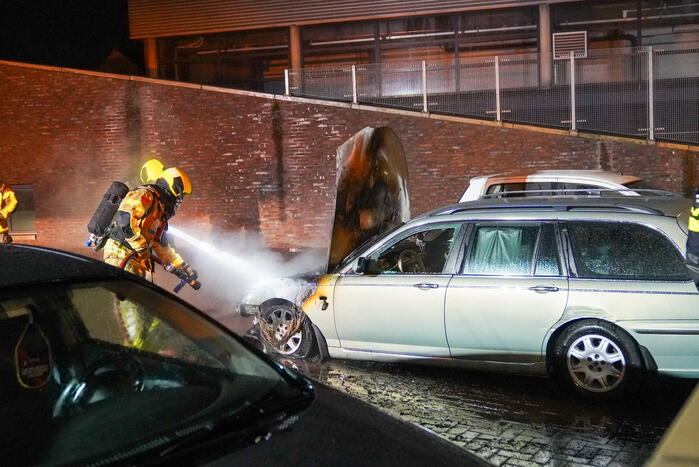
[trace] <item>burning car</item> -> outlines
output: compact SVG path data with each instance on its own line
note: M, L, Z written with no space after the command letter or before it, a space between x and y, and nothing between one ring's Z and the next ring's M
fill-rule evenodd
M265 346L271 352L304 358L315 356L386 361L415 361L468 368L554 376L580 395L601 399L617 397L631 390L650 373L699 379L699 293L685 266L683 248L687 238L686 217L690 202L682 197L623 196L615 197L580 197L484 199L441 208L383 233L355 249L329 273L314 280L288 280L277 288L255 290L246 296L240 310L259 315L258 328Z

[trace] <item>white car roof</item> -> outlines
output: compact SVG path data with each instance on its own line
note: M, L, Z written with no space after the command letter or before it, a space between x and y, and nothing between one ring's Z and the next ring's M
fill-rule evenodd
M511 180L518 181L535 181L538 179L549 179L553 178L560 179L570 179L574 181L584 181L606 183L612 183L620 185L641 180L639 177L601 170L542 170L529 173L518 173L506 174L502 173L472 177L471 183L487 179L491 179L502 182Z

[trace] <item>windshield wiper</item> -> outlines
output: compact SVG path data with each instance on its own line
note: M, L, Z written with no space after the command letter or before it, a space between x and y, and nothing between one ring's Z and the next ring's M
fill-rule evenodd
M161 463L175 460L179 462L197 459L199 462L201 457L212 459L223 455L269 439L273 434L287 429L298 421L300 412L310 404L310 400L306 397L300 397L295 400L270 408L262 407L268 404L253 403L245 408L227 416L218 416L214 420L200 424L159 451L156 456L145 460L146 463Z

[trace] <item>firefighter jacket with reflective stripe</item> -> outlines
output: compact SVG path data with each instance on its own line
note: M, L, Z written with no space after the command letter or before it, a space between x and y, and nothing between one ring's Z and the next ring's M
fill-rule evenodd
M155 187L141 186L130 191L121 202L115 217L115 225L110 238L120 241L123 246L139 252L141 257L149 254L151 250L155 252L159 259L166 263L170 263L176 268L183 264L183 259L173 248L168 245L166 233L167 227L164 202L160 199L160 195Z
M686 262L691 275L695 282L699 285L699 192L696 193L693 207L690 209L688 225L688 236L686 246Z
M4 184L0 184L0 234L6 233L9 229L7 218L15 211L17 204L17 200L14 191L8 186Z

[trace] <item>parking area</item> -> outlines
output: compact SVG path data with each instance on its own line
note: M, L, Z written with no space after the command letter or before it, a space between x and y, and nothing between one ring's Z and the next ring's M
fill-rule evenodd
M414 423L497 465L518 466L552 465L559 466L639 466L647 460L693 388L694 381L659 379L651 382L641 390L636 399L607 403L594 402L571 397L550 379L499 375L409 365L333 360L321 364L281 359L282 363L299 371L312 379L342 391L407 421Z

